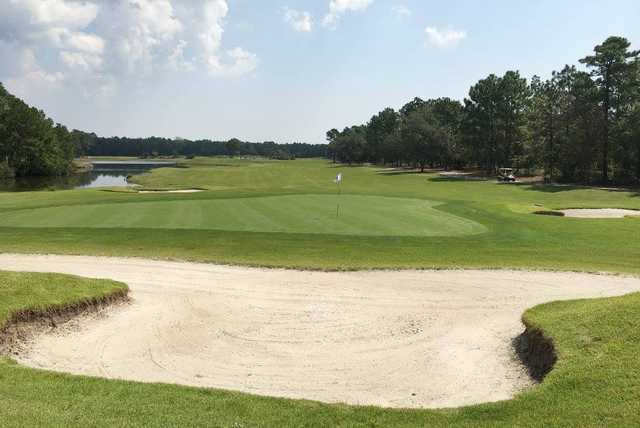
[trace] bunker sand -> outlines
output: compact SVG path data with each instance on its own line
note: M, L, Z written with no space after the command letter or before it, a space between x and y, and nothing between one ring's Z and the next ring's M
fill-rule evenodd
M64 273L123 281L131 287L132 303L112 309L106 317L89 317L46 333L37 334L16 360L27 366L77 374L149 382L159 382L226 389L264 395L391 407L448 407L507 399L532 384L512 349L511 340L522 332L521 313L527 308L547 301L620 295L640 290L640 279L586 274L513 271L385 271L332 273L276 270L118 258L0 254L0 270Z
M137 191L137 193L142 194L154 194L171 193L176 194L193 193L197 193L205 191L201 189L181 189L179 190L141 190Z
M603 208L599 209L571 209L561 210L565 217L584 218L619 218L640 216L640 210L621 209L611 208Z

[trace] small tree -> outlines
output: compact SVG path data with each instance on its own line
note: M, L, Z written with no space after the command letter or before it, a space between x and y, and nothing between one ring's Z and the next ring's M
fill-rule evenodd
M233 157L239 154L241 149L242 143L239 139L235 138L232 138L225 143L225 149L227 153L227 155Z
M361 126L354 126L349 128L345 128L338 136L335 141L336 158L342 162L346 162L350 165L364 161L366 156L366 140L365 127Z
M402 130L402 139L405 146L407 154L413 162L417 163L420 169L423 173L428 163L433 165L442 163L448 142L449 138L449 134L446 128L439 123L432 114L430 108L425 106L418 109L409 114L405 120Z
M391 108L387 108L372 117L366 127L366 141L367 145L366 149L369 160L373 162L380 162L384 163L386 151L384 146L388 136L394 133L398 130L400 122L400 116Z
M337 129L333 128L326 133L326 138L328 142L328 153L332 160L335 164L337 160L337 139L340 135L340 133Z
M549 181L553 181L557 167L557 162L559 150L559 138L561 123L561 117L564 105L562 101L562 95L555 72L553 79L542 81L537 75L532 79L531 86L533 94L529 118L530 133L533 140L533 149L543 165L545 180Z

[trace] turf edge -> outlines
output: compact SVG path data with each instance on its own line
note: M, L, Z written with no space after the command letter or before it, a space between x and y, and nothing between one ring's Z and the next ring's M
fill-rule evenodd
M0 320L0 352L0 356L9 356L19 343L23 342L34 329L45 326L56 326L84 314L94 313L114 304L128 302L129 287L122 283L123 287L106 293L102 295L73 301L63 304L40 307L30 307L13 311L5 320Z

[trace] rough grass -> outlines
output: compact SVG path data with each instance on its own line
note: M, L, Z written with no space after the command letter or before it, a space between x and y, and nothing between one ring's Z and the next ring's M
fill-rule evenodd
M338 426L351 427L466 426L481 427L546 426L637 426L640 422L640 360L636 357L640 351L640 293L623 297L546 304L527 311L524 318L529 327L543 330L554 341L558 358L557 364L542 384L510 401L446 410L397 410L324 404L312 402L260 397L239 393L165 385L106 380L46 372L22 367L7 359L0 359L0 425L4 427L45 426L129 426L314 427ZM123 286L109 281L87 280L60 275L0 273L0 325L13 313L36 306L44 310L50 305L72 305L87 298L98 297Z
M20 273L0 271L0 330L8 320L28 321L39 315L52 315L64 312L65 308L76 307L103 299L107 300L111 296L126 293L127 285L113 281L105 280L87 279L69 275L33 273Z

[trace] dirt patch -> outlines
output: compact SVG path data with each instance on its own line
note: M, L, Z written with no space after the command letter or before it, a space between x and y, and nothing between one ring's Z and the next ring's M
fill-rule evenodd
M132 301L106 317L86 320L71 329L58 329L39 335L15 358L26 366L100 377L217 388L271 396L377 406L418 408L448 407L508 399L534 383L514 351L513 341L522 331L521 314L528 308L548 301L613 296L640 290L640 279L611 276L570 273L465 270L442 271L305 272L116 258L12 255L1 254L0 269L66 273L89 277L114 279L129 284ZM526 349L538 349L536 341Z
M539 382L551 371L557 360L557 356L552 339L548 338L541 330L535 328L527 327L525 331L513 341L517 354L533 379Z
M599 209L572 209L560 210L559 212L563 213L565 217L582 218L623 218L629 216L640 216L640 210L609 208L603 208Z

